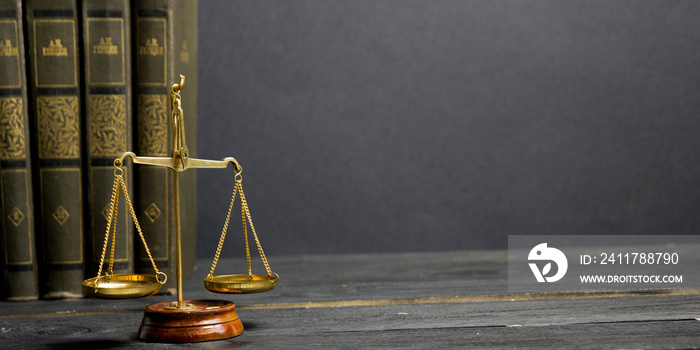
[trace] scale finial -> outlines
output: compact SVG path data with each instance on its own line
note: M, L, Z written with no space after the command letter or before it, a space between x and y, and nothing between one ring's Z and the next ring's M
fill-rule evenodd
M174 84L172 87L172 91L177 92L181 91L184 87L185 81L185 76L181 74L180 73L178 83Z

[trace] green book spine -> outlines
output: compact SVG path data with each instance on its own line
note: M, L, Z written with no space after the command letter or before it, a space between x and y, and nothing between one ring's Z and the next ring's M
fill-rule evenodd
M40 294L46 299L82 297L81 283L84 278L84 234L81 141L81 94L80 90L78 18L77 3L73 0L28 0L25 5L29 80L31 105L33 113L33 161L36 181L35 185L36 221L39 234Z
M183 69L177 59L183 59L196 64L196 38L192 43L186 42L186 50L182 50L184 32L178 29L180 25L191 26L193 20L196 27L197 12L183 3L172 0L137 0L132 2L134 59L134 82L137 154L141 156L171 156L170 129L170 110L169 95L171 87L178 79L180 72L176 69ZM142 166L137 168L137 200L143 231L152 254L160 270L169 275L168 281L162 290L172 292L176 282L172 169ZM196 251L196 182L196 175L189 170L182 173L180 187L181 192L183 280L193 268ZM196 105L188 107L184 101L187 137L197 132L188 128L196 128L196 110ZM144 249L140 247L137 270L144 273L152 273L152 268ZM197 96L196 74L190 73L195 80L187 76L183 96ZM194 139L188 138L186 143L194 145ZM183 58L182 51L191 56Z
M1 272L3 277L2 294L5 300L28 300L37 299L39 295L37 262L35 246L32 181L31 172L26 77L22 6L20 0L0 0L0 215L0 232L3 255Z
M88 241L87 258L89 275L96 275L99 269L105 238L114 174L114 160L126 151L132 150L131 140L132 120L131 71L131 24L129 0L82 0L82 39L84 44L82 52L84 65L83 77L85 89L85 142L87 154L85 168L87 175L87 213ZM134 268L133 233L133 224L123 196L119 202L114 260L114 273L132 273ZM131 170L132 166L129 161L123 167L130 194L133 195ZM105 257L103 273L107 270L109 259L109 252Z

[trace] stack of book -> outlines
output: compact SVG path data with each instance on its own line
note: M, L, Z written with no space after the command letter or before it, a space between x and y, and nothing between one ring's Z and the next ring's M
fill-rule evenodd
M183 104L190 156L196 156L197 0L0 0L0 225L2 300L22 300L82 297L82 280L97 275L104 241L114 174L113 160L128 150L140 156L170 156L170 88L180 73L186 76ZM174 277L175 244L173 237L172 173L169 169L144 166L137 168L126 162L125 175L141 226L153 257L160 270ZM144 248L134 236L133 224L123 199L119 203L113 273L154 273ZM181 177L183 270L185 276L193 269L196 252L196 172L190 170ZM162 290L172 292L175 278L171 278Z

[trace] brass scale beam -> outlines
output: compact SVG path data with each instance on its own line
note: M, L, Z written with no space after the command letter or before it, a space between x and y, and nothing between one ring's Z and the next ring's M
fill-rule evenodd
M187 309L193 306L183 303L182 280L182 261L181 238L179 173L189 169L204 168L226 168L231 162L236 172L241 170L240 164L233 157L228 157L220 161L189 158L189 151L185 142L184 115L179 92L184 88L185 77L181 74L178 82L172 86L170 95L171 109L171 140L172 148L171 157L141 157L132 152L125 152L117 159L122 165L127 157L131 159L134 164L166 167L173 170L174 216L175 226L176 258L177 304L171 305L172 309Z

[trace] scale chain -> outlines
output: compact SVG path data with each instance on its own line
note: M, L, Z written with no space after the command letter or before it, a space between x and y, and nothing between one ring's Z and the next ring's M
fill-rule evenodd
M246 258L248 273L250 275L252 275L252 266L251 262L249 245L247 225L245 211L245 203L246 203L244 195L240 189L243 187L239 187L240 181L236 180L236 185L234 186L238 189L241 194L241 215L242 225L244 236L245 248L246 254Z
M214 271L217 264L226 234L227 232L231 214L234 204L237 192L237 187L234 187L234 189L225 222L222 231L215 255L208 277L213 276Z
M164 284L167 280L167 275L164 273L159 271L156 265L146 241L139 223L132 203L129 196L126 185L121 175L118 175L121 186L124 193L125 200L129 209L131 215L138 233L142 241L147 254L152 265L156 273L157 278L160 284ZM161 282L159 278L161 274L166 278Z
M109 265L107 275L113 275L113 267L116 242L118 206L119 200L119 189L123 191L125 199L135 226L138 232L151 263L156 273L156 278L160 284L164 284L167 280L167 275L159 270L156 265L146 241L139 223L124 180L120 161L116 159L115 164L114 179L111 199L110 204L110 212L107 219L108 223L98 272L96 279L101 276L109 240L110 232L112 232L112 240L111 244Z
M242 184L242 180L240 177L237 181L237 186L240 193L241 201L241 205L250 225L259 253L264 265L269 276L273 274L270 267L256 233L251 216L247 202L243 191ZM246 241L247 258L250 259L250 255L248 251L248 246ZM246 240L247 242L247 229L246 231Z
M226 218L211 268L207 278L213 277L214 271L218 261L228 228L232 211L237 193L240 193L241 201L241 214L242 226L245 240L246 254L246 260L249 276L252 276L252 266L249 246L247 224L249 224L254 237L259 254L266 270L269 276L276 275L272 272L255 230L248 205L247 201L243 192L241 170L235 175L235 184Z
M116 243L117 229L117 222L119 203L119 197L117 194L114 204L114 208L112 209L114 214L113 220L114 224L112 235L111 249L110 250L109 272L112 276L114 273L113 269L114 265L114 256Z
M102 271L110 234L112 222L115 221L115 236L116 234L116 220L112 220L115 216L115 208L117 207L118 201L119 182L118 177L122 175L117 175L115 169L115 179L113 183L112 195L110 203L110 212L107 221L108 221L107 226L99 268L97 278L101 276ZM114 247L114 241L113 241L111 253L110 263L109 274L112 274L112 266Z

